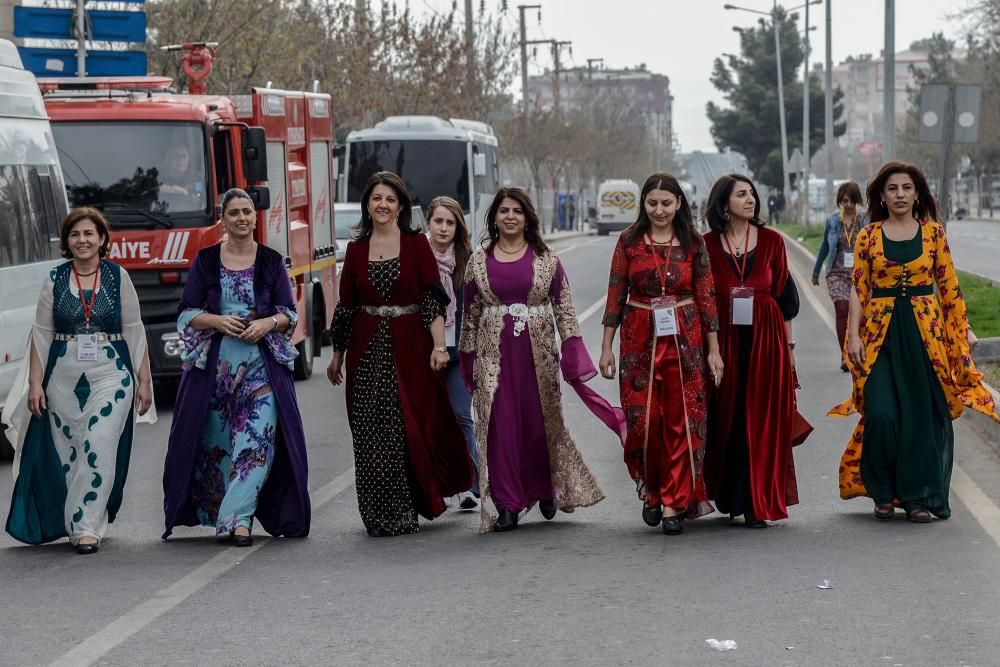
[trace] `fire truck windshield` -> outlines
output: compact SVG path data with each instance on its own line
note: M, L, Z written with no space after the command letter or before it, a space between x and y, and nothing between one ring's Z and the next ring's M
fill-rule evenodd
M414 204L422 207L426 205L436 196L447 195L456 199L464 210L469 210L469 172L467 154L468 144L462 141L424 140L404 140L354 141L350 143L348 172L348 202L358 202L371 175L379 171L392 171L403 178Z
M52 122L53 131L63 170L68 199L72 207L92 206L105 210L113 227L162 226L203 226L208 220L210 200L207 187L204 130L198 123L99 122L74 122Z

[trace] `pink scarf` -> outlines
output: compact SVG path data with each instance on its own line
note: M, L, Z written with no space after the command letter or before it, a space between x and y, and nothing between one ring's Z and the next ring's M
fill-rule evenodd
M454 326L456 319L456 309L457 305L453 282L453 275L455 270L456 264L454 249L454 242L448 246L448 248L443 252L438 251L432 243L431 246L437 260L441 282L445 292L450 300L446 310L445 325L447 327Z

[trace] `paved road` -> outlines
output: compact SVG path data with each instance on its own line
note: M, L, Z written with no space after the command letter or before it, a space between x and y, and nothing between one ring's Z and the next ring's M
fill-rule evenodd
M148 665L171 664L466 664L877 665L996 665L1000 660L1000 578L996 577L1000 548L1000 460L959 421L953 519L925 526L874 522L867 502L837 500L836 463L854 422L824 418L825 409L848 394L848 379L837 369L834 336L811 302L828 309L824 291L814 291L796 324L802 409L818 429L796 453L801 504L791 509L791 518L764 531L747 531L715 515L690 523L685 536L669 538L645 526L616 441L572 398L565 402L567 421L608 496L600 505L546 523L534 512L511 534L478 536L478 514L450 512L412 537L368 539L358 518L342 389L330 387L320 373L297 387L308 436L314 506L313 535L303 541L259 539L253 549L226 548L203 529L181 529L166 543L159 540L162 519L159 478L171 413L163 408L160 423L139 430L124 509L99 555L82 558L64 544L27 548L1 536L0 664L71 664ZM561 241L561 255L571 277L588 344L597 357L601 308L589 309L604 293L612 239L589 237ZM8 466L0 470L0 512L6 515L11 486ZM720 654L705 646L706 638L735 639L736 651ZM617 394L613 383L592 380L610 398ZM809 270L808 263L793 254L800 276ZM817 588L826 579L833 589Z
M978 220L949 221L947 228L948 238L956 265L960 269L980 274L1000 283L1000 221Z

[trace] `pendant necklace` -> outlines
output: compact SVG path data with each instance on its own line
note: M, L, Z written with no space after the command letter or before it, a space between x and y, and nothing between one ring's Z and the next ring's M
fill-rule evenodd
M733 253L736 258L740 258L743 253L739 243L734 243L734 248ZM749 244L747 244L750 228L749 223L745 232L743 242L744 248ZM735 237L733 236L733 241L736 241Z

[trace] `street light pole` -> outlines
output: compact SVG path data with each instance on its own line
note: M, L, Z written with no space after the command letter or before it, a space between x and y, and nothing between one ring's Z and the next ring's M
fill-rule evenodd
M809 65L810 51L809 32L810 28L809 21L809 9L811 2L806 2L804 9L805 32L804 37L804 67L803 90L803 138L802 145L803 163L801 187L802 197L802 224L808 227L810 223L809 214L810 137L810 78Z
M771 14L775 43L779 105L779 120L780 126L784 198L788 198L791 192L788 165L788 152L783 87L782 64L782 57L777 0L774 0L773 10Z
M834 141L833 130L833 90L832 67L832 0L826 0L826 20L825 97L824 104L825 128L826 164L826 205L825 210L831 210L834 204L833 199Z
M886 162L895 159L895 84L894 9L894 0L885 0L885 42L883 56L884 69L883 112L883 157Z

